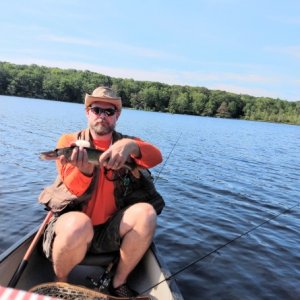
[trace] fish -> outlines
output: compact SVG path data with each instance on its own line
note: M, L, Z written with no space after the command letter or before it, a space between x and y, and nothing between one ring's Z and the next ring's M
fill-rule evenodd
M68 147L61 148L57 148L51 151L43 152L39 153L39 158L42 160L54 160L58 159L59 156L64 155L67 160L70 160L73 151L75 147L80 147L84 148L87 152L88 158L88 162L93 164L94 165L99 165L99 158L104 151L103 151L93 148L90 147L90 143L86 141L82 140L77 140L75 144ZM135 174L137 173L135 172L134 172L137 168L138 167L136 163L132 160L133 161L126 161L123 168L127 168Z

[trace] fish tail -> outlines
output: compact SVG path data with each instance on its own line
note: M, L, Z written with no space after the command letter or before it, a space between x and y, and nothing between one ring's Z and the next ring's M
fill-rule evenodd
M39 158L43 160L53 160L57 159L58 156L56 151L47 151L49 152L44 152L40 153Z

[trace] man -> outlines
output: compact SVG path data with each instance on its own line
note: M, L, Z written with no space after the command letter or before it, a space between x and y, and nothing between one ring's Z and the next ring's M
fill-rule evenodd
M72 202L50 222L45 232L43 246L46 256L52 260L57 281L67 281L68 275L74 267L82 261L87 252L101 253L119 250L119 259L114 276L111 283L110 292L116 296L126 296L130 297L137 295L126 285L127 277L143 256L151 243L156 228L156 217L161 211L164 205L163 199L155 189L147 168L153 167L163 161L160 151L154 146L137 138L125 136L115 131L115 127L121 112L122 105L121 98L117 97L109 87L97 87L92 94L85 97L85 110L88 123L88 140L96 148L104 151L99 160L99 167L88 162L87 151L82 147L75 147L69 160L62 155L57 162L58 172L63 183L73 195L80 197L92 189L89 199L81 205L77 206ZM57 148L67 147L74 143L86 130L79 133L65 134L59 139ZM129 160L134 161L139 167L138 175L131 173L124 165Z

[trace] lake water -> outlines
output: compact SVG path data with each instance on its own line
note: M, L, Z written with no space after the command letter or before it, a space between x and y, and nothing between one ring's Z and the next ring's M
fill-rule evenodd
M166 200L166 207L160 217L156 237L156 243L171 273L177 272L195 260L200 260L177 275L177 282L185 299L300 299L300 131L300 127L290 125L167 114L123 109L117 128L120 132L138 136L157 145L163 153L165 163L153 169L157 187ZM0 96L0 251L2 252L40 223L44 214L43 208L37 203L37 198L42 189L54 180L56 172L54 163L38 160L38 153L53 149L59 136L63 133L76 131L85 128L86 124L83 105L51 101ZM275 218L259 227L263 222Z

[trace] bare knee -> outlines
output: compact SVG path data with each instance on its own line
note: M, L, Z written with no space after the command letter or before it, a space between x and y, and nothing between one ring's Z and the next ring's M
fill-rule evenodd
M65 245L69 245L81 243L88 243L92 240L93 234L93 227L91 221L88 216L83 213L79 212L70 212L60 216L55 226L56 238L64 239Z
M151 205L147 203L139 203L141 204L137 205L138 215L141 219L141 222L144 222L149 225L153 225L156 226L156 222L157 216L156 212L152 205Z
M124 213L123 218L121 222L120 231L121 237L125 235L129 231L133 229L141 232L146 235L154 233L156 227L156 223L157 215L155 210L151 204L145 203L137 203L128 208Z

